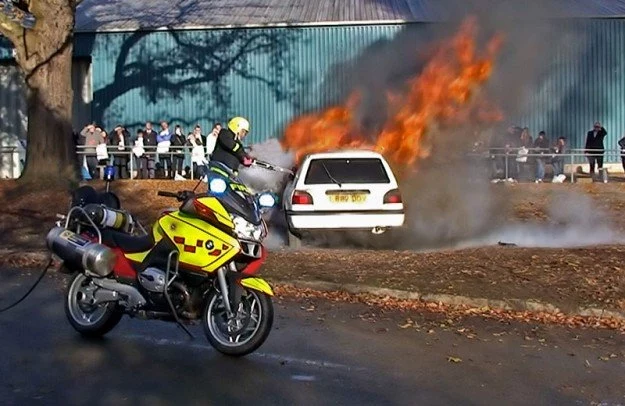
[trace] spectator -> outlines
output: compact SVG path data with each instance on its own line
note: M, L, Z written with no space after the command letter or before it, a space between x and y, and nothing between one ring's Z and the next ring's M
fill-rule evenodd
M108 161L109 157L107 148L109 141L108 134L103 130L96 126L96 132L99 130L100 137L98 146L96 148L96 152L98 161L98 165L108 165Z
M543 155L549 151L549 144L546 135L545 131L540 131L538 136L534 143L534 151L536 154ZM542 183L545 175L545 161L543 157L540 156L536 158L536 176L535 183Z
M605 150L604 145L604 139L608 132L602 127L601 123L597 121L594 124L593 130L588 132L585 147L588 161L589 161L590 170L589 171L591 176L594 176L595 172L595 165L596 163L599 170L603 168L603 155Z
M216 123L211 131L206 138L206 154L209 158L211 157L215 147L217 140L218 135L222 128L222 127L221 123Z
M155 179L155 157L157 142L158 144L157 138L158 134L152 129L152 123L147 120L143 134L144 159L145 167L142 167L143 174L147 176L143 178Z
M175 179L178 177L183 176L183 166L185 158L184 152L184 148L186 141L182 129L179 125L176 125L174 133L172 136L171 144L174 148L174 150L171 179Z
M169 151L171 143L171 135L167 121L162 121L160 125L161 125L161 131L157 138L157 152L159 155L159 160L162 164L165 177L171 177L172 169L172 160Z
M492 162L492 174L493 182L497 182L499 178L500 179L504 177L505 171L505 159L502 153L504 147L506 142L506 137L502 134L498 133L494 133L490 138L488 147L490 155Z
M561 183L565 178L564 173L564 156L563 156L566 152L566 137L559 137L556 144L553 149L554 154L552 157L551 163L553 168L553 173L554 177L552 182L557 183Z
M519 139L519 147L516 162L517 160L517 171L519 179L529 180L530 176L531 161L527 156L530 150L533 146L533 139L529 131L529 127L525 127L521 132Z
M195 132L188 134L188 142L192 149L191 153L193 169L193 173L194 177L199 179L203 177L205 173L205 167L208 162L205 156L205 150L203 144L201 143L202 139L198 136L199 135Z
M202 145L206 145L206 137L202 134L201 127L199 124L197 124L194 129L193 133L195 137L196 143L200 143Z
M117 177L120 179L125 179L129 178L128 166L130 154L129 153L131 149L130 134L125 128L118 124L114 129L110 138L110 145L115 148L114 154L114 163L116 170Z
M622 165L625 172L625 134L618 142L618 144L621 150L621 157Z
M89 174L92 179L96 177L97 166L98 162L96 154L96 146L100 143L101 135L96 131L96 127L94 123L91 123L83 128L80 133L79 144L84 145L84 155Z
M511 182L518 178L517 170L517 166L515 157L517 156L519 140L520 136L521 128L514 126L508 128L505 139L505 150L504 175L507 179L506 180Z
M134 143L133 152L137 158L139 163L138 168L138 178L143 179L148 178L148 160L144 146L145 140L144 134L145 136L144 130L140 129L137 132L137 138Z

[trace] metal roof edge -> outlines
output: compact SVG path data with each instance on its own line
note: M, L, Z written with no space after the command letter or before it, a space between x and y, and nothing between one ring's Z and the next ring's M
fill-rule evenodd
M75 29L74 32L78 34L99 33L116 33L150 31L181 31L204 30L241 29L280 28L332 27L343 26L395 25L422 24L434 23L451 22L459 19L423 20L408 20L404 19L388 20L338 21L302 22L278 22L251 24L208 25L183 25L154 27L146 26L148 27L129 28L125 27L113 28L105 28L93 30L87 29ZM560 16L546 17L545 20L612 20L625 19L625 14L614 16ZM510 20L515 20L514 16Z
M153 27L139 27L135 29L121 27L117 28L105 28L93 30L76 28L74 33L92 33L150 31L193 30L209 30L232 29L247 29L270 28L298 28L313 27L336 26L350 26L373 25L397 25L415 23L429 23L437 21L416 21L400 19L394 20L379 20L347 21L331 21L309 22L278 22L251 24L206 25L184 25Z

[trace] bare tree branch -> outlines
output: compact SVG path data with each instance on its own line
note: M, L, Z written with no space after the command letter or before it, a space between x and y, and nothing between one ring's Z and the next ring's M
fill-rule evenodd
M59 47L51 52L44 58L40 58L40 60L26 72L25 80L27 83L32 76L37 70L48 63L52 59L56 56L63 52L63 51L67 46L71 45L73 38L72 32L71 31L67 33L63 42Z

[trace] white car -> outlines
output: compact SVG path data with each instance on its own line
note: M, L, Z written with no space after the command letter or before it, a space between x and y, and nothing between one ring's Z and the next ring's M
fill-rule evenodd
M390 228L403 226L405 219L404 207L396 179L389 165L382 155L376 152L364 150L344 150L332 152L312 154L306 157L295 174L293 180L285 189L283 196L283 203L290 235L290 244L297 243L292 237L300 238L310 232L336 230L367 230L375 234L380 234Z

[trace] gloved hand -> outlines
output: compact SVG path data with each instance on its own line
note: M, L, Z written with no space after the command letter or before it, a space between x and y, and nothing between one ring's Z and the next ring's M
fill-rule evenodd
M254 161L254 159L253 158L249 156L245 156L243 159L243 165L247 167L251 166Z

